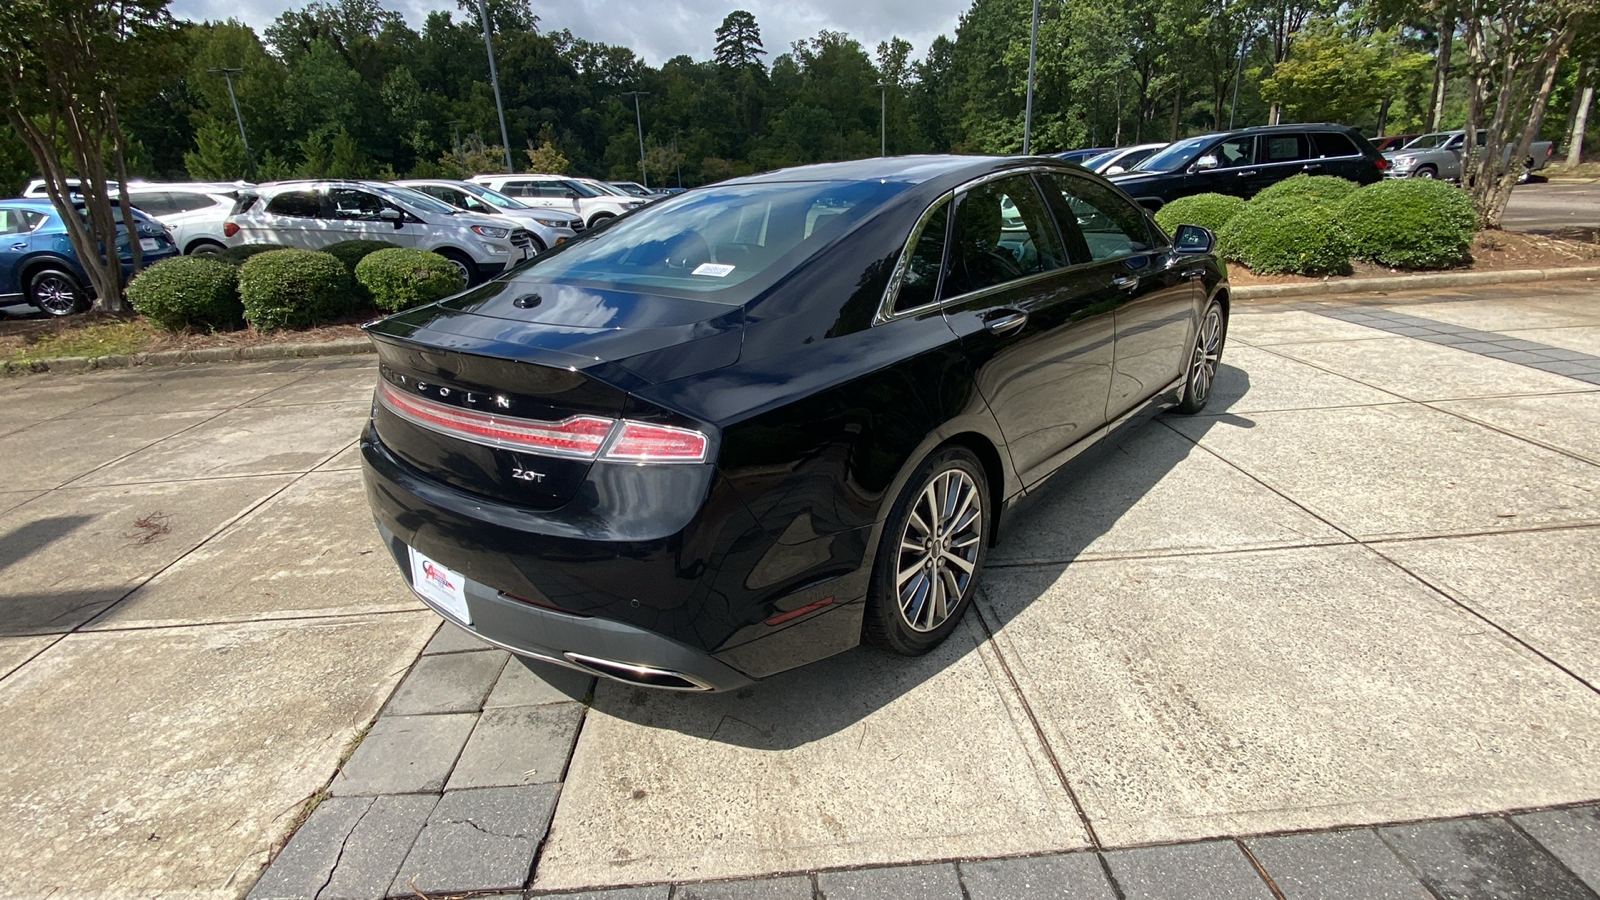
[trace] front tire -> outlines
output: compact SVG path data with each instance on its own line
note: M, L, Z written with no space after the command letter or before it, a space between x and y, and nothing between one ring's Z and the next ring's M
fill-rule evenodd
M466 286L471 287L477 283L477 269L475 263L462 252L451 249L442 249L435 252L453 264L461 275Z
M611 219L615 218L615 215L610 213L598 213L590 219L587 225L588 228L592 229L601 225Z
M1213 300L1208 305L1200 321L1185 377L1183 398L1176 408L1179 413L1190 415L1200 412L1209 401L1226 338L1227 320L1221 304Z
M1423 166L1414 172L1414 177L1431 180L1438 178L1437 170L1431 166Z
M956 446L940 450L923 462L897 499L883 531L872 576L863 631L866 641L902 656L924 655L948 637L970 605L985 558L993 513L989 508L987 479L980 461L967 449Z
M28 298L33 305L49 316L59 317L78 312L86 306L87 292L75 276L64 269L53 267L45 267L33 273L29 279Z

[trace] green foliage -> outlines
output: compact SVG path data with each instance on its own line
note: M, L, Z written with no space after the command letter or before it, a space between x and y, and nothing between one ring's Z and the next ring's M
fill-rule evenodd
M1338 273L1347 269L1351 255L1333 209L1301 197L1281 196L1247 203L1222 229L1219 239L1225 258L1242 264L1257 273L1280 273L1316 276Z
M136 311L165 329L174 331L187 328L214 330L236 328L243 322L243 311L237 287L239 272L235 266L215 259L201 256L179 256L160 261L138 273L126 290L127 299Z
M362 259L355 269L356 280L369 292L375 306L385 311L397 311L432 302L463 290L466 286L456 266L439 254L408 248L394 248L376 251Z
M236 127L220 120L213 119L205 122L196 133L196 149L183 154L185 168L191 178L200 181L231 181L244 178L249 174L249 168L240 137Z
M1283 103L1287 121L1354 122L1386 97L1393 97L1402 84L1415 81L1417 74L1431 68L1432 60L1429 55L1401 46L1398 29L1373 32L1356 21L1342 22L1330 18L1316 20L1296 37L1288 59L1278 63L1261 83L1262 97Z
M1281 197L1294 197L1323 205L1337 206L1360 187L1357 183L1333 176L1318 176L1298 174L1268 187L1258 193L1254 199L1265 200Z
M1213 193L1203 193L1176 199L1164 205L1155 214L1156 222L1171 235L1181 223L1200 225L1218 233L1245 205L1245 201L1238 197Z
M570 164L569 160L561 152L551 140L547 140L537 149L529 149L524 151L528 159L528 171L536 173L549 174L562 174L566 172Z
M282 245L267 243L248 243L225 249L214 256L215 259L236 266L240 266L249 258L261 253L277 250L284 249Z
M1463 190L1439 180L1407 178L1382 181L1359 189L1347 199L1340 210L1339 221L1350 242L1353 255L1386 266L1413 269L1447 268L1467 263L1477 219L1470 198Z
M401 246L392 242L377 240L347 240L334 243L322 250L338 259L353 276L359 263L369 254L382 250L396 248Z
M246 321L257 328L266 331L294 327L309 327L328 321L348 308L352 289L351 275L336 258L327 253L287 248L251 256L239 269L239 293Z

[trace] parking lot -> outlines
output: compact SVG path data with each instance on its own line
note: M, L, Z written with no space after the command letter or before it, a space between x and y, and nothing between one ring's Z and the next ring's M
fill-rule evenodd
M862 648L727 695L684 695L599 682L582 717L530 883L539 890L710 880L924 861L973 860L1403 822L1600 800L1600 394L1600 286L1553 283L1237 308L1211 408L1196 418L1165 417L1125 442L1078 482L1048 485L991 555L974 616L932 655L908 661ZM0 520L0 895L240 897L325 786L433 637L439 620L411 597L375 538L353 448L375 376L370 358L47 376L0 381L0 446L10 463ZM450 764L487 712L466 714Z

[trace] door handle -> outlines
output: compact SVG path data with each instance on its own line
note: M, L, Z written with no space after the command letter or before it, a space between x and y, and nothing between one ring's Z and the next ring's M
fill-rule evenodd
M1140 278L1136 275L1129 275L1116 277L1112 279L1112 284L1117 287L1122 289L1131 291L1137 289L1140 284Z
M1302 167L1302 171L1310 172L1320 170L1323 166L1320 164L1307 164Z
M1203 268L1192 268L1182 272L1180 276L1186 280L1197 280L1204 277L1206 270Z
M1243 177L1252 176L1258 174L1258 170L1245 170L1237 173L1239 177Z
M26 242L18 243L14 244L9 248L13 251L22 251L26 250L27 246Z
M1026 324L1028 317L1027 313L1013 310L1000 310L984 319L984 324L987 330L997 335L1004 335L1018 330Z

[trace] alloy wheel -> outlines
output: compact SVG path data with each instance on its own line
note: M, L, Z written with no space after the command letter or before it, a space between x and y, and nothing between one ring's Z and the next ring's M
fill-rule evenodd
M900 540L895 585L901 615L912 630L925 633L937 629L958 609L975 573L983 535L982 498L971 476L960 468L950 468L931 478L911 509Z
M61 316L69 314L75 310L77 305L77 286L64 275L52 272L41 276L33 285L34 298L39 308L50 315Z
M1189 379L1188 389L1196 405L1203 404L1208 397L1214 381L1221 354L1222 326L1221 309L1213 303L1202 322L1195 344Z

